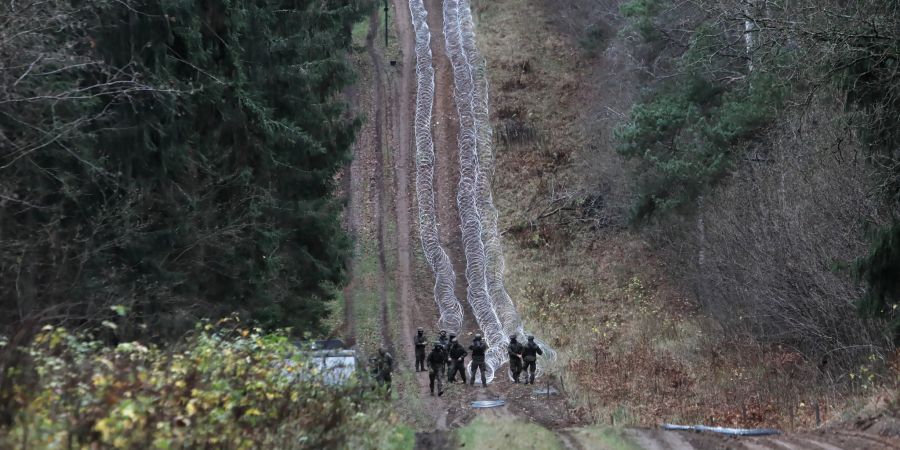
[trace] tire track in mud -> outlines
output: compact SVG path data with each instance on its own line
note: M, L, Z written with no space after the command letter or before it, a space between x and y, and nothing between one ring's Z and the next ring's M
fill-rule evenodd
M398 304L402 331L411 333L412 328L410 308L414 299L411 234L410 167L412 140L412 105L411 94L414 90L410 68L414 67L414 51L411 44L409 25L410 21L405 3L401 0L394 0L393 4L396 16L397 32L402 54L400 76L391 80L391 99L392 137L391 142L395 144L397 154L394 160L396 234L397 242L397 268ZM408 370L413 368L414 358L414 348L407 339L403 339L401 345Z
M377 186L375 203L376 207L376 227L378 258L378 283L380 305L381 333L383 345L393 352L394 348L393 341L390 330L389 309L386 280L387 270L385 243L386 183L384 172L384 149L386 144L384 131L385 115L385 91L383 58L375 43L379 28L379 18L378 9L374 7L370 20L369 29L366 39L366 50L373 68L372 73L374 77L374 95L373 102L374 116L372 123L374 131L373 152L374 168L371 183Z
M341 333L347 347L352 347L356 346L356 326L354 305L356 285L356 259L360 252L358 242L360 215L359 207L360 201L358 181L359 175L359 160L354 157L349 166L343 188L348 198L346 221L347 232L354 240L352 252L346 263L349 281L343 290L343 322ZM355 92L347 96L349 103L355 105L358 101L359 94Z

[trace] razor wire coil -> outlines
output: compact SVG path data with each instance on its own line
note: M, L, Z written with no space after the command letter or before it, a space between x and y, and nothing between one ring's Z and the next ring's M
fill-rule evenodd
M455 294L455 282L456 276L449 257L441 245L436 220L434 185L434 170L435 154L431 128L435 80L431 47L430 31L427 22L427 12L422 0L410 0L409 5L415 36L416 70L416 79L417 85L414 127L416 147L416 187L420 238L425 258L435 277L433 293L439 312L438 328L458 335L462 331L463 309Z
M454 85L453 94L459 120L459 178L457 200L466 264L467 298L489 349L485 358L488 382L492 381L497 369L509 360L506 350L511 334L525 335L525 328L513 302L503 284L504 259L497 225L498 213L493 203L490 181L494 168L491 127L489 121L489 101L486 65L477 48L469 0L444 0L443 7L445 50L452 66ZM435 153L431 127L435 88L433 60L426 10L422 0L408 0L415 34L417 89L415 119L416 161L416 184L421 238L426 260L435 275L434 296L440 312L439 327L458 334L462 330L463 308L454 293L455 275L450 260L440 243L436 219L433 182ZM543 350L545 362L556 360L556 353L542 341L535 339ZM539 366L537 376L544 371Z

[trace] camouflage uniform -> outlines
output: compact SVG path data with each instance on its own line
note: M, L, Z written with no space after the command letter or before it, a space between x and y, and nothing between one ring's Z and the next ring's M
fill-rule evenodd
M462 383L465 384L466 380L465 366L464 362L465 358L468 354L462 345L455 338L451 344L449 353L450 363L450 369L448 379L449 382L455 382L456 373L459 373L462 379Z
M476 334L472 345L470 345L469 350L471 350L471 371L469 384L473 385L475 381L475 374L477 370L481 370L481 378L483 386L486 387L486 370L485 355L488 348L487 344L482 339L480 334Z
M431 395L434 395L435 381L437 384L438 392L438 396L443 395L443 377L447 358L447 354L444 348L439 342L435 342L432 350L427 359L429 370L429 383Z
M450 334L448 343L446 349L448 355L447 366L446 374L448 381L450 381L451 373L453 370L453 363L452 359L449 355L450 355L450 351L457 339L455 334Z
M534 384L536 365L536 355L542 355L542 351L538 345L534 341L534 336L528 336L528 342L524 347L522 352L525 366L525 370L529 373L529 377L526 381L526 384L530 383Z
M427 339L424 335L424 330L421 328L419 328L415 337L414 335L415 361L415 368L416 372L422 371L426 371L425 362L426 353L425 351L425 347L427 343Z
M522 351L523 353L523 345L517 341L516 335L510 336L510 342L508 346L509 366L514 382L515 383L520 383L519 378L523 368Z
M445 330L441 330L439 334L438 341L444 348L446 352L447 349L448 351L449 345L449 340L447 336L447 332Z

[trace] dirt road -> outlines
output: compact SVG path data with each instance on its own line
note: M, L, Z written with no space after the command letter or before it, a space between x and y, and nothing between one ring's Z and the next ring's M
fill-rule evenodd
M465 263L456 194L459 177L458 133L459 123L453 97L453 76L451 64L444 47L442 4L440 0L425 0L428 27L431 33L431 48L435 72L435 89L432 125L435 153L434 173L435 203L441 242L450 258L456 275L456 297L464 302L465 312L460 340L467 345L478 328L471 310L464 300L466 296ZM407 0L393 0L397 33L401 42L402 60L399 84L405 88L393 93L400 100L392 104L391 115L399 119L395 124L392 143L387 146L398 150L395 166L397 185L398 261L403 329L411 337L403 340L408 360L413 360L413 349L408 344L416 326L422 326L430 331L437 318L429 273L414 286L406 285L403 280L410 280L409 272L422 272L422 268L404 267L404 258L412 262L411 249L418 245L418 236L413 236L415 214L408 214L409 192L414 188L409 181L413 178L411 163L414 152L412 122L415 70L414 38ZM484 414L516 414L558 426L569 424L564 400L556 396L548 399L533 395L531 387L495 383L486 388L464 388L459 385L449 386L444 397L429 397L427 374L421 372L417 376L427 413L438 430L467 423L476 413L469 406L469 402L477 399L498 398L506 400L509 406L496 410L484 410Z

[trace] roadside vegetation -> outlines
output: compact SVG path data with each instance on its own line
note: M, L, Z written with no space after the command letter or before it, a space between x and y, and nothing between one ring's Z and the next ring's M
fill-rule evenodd
M896 165L866 137L890 106L898 84L880 64L895 60L896 37L886 32L897 17L888 1L817 14L815 9L755 11L751 57L747 52L743 17L748 15L737 2L558 1L550 8L529 0L473 2L491 80L492 116L498 148L498 167L494 183L504 234L508 288L534 328L562 351L559 376L570 401L573 420L616 425L686 422L789 429L814 426L817 408L824 423L844 420L864 411L897 412L900 360L893 339L897 293L893 286L892 222L899 208L889 190ZM860 106L848 86L873 86L877 80L884 104ZM850 39L860 30L879 31L879 53ZM870 79L840 62L872 56ZM792 32L781 27L785 15L804 19L810 28ZM841 21L835 17L846 13L855 20Z
M340 385L328 385L303 351L295 345L286 331L264 332L227 318L217 324L202 323L183 338L165 347L134 341L111 347L89 335L51 326L44 327L27 346L10 350L4 340L4 352L10 352L18 364L3 369L4 390L13 394L5 399L12 404L2 410L9 424L0 427L0 446L7 448L157 448L213 448L234 449L259 448L310 449L333 448L409 448L410 433L389 411L382 392L361 374Z

